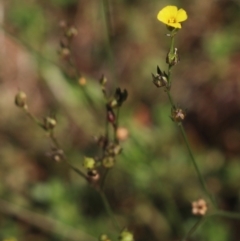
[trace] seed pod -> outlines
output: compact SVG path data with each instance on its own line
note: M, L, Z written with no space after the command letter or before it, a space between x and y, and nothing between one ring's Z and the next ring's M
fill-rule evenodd
M22 108L26 108L27 104L26 103L27 95L22 91L20 91L16 94L15 99L15 105L18 107Z
M45 130L50 130L54 129L55 125L56 127L57 121L53 118L49 117L45 117L44 120L44 126Z

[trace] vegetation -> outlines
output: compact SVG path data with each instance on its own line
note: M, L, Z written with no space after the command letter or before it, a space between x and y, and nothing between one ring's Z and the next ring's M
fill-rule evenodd
M0 63L1 71L1 105L2 113L0 130L1 140L1 157L0 238L7 241L100 240L140 241L153 240L164 241L185 240L239 240L239 210L240 148L239 107L239 48L238 43L239 3L235 1L193 1L190 6L187 1L147 1L105 0L99 1L53 0L47 1L10 0L0 3L1 45ZM188 17L185 23L180 17L181 28L178 32L179 25L170 25L158 12L168 5L175 5L185 9ZM157 15L159 20L171 27L166 27L157 20ZM16 109L13 102L15 96L15 104L21 109Z

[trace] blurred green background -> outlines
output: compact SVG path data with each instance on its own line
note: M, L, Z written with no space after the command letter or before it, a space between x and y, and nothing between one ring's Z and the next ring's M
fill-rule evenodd
M191 201L206 197L202 191L177 126L170 119L171 108L166 95L162 89L157 89L152 83L151 73L155 73L157 65L166 70L165 58L169 45L169 40L166 36L167 30L156 18L158 11L166 5L176 5L186 10L189 17L177 35L176 45L180 53L181 61L173 70L172 94L176 103L187 111L187 118L184 124L197 160L211 192L216 195L220 207L226 211L240 212L239 194L240 180L240 77L240 1L236 0L149 1L139 0L109 0L110 37L107 33L102 1L64 0L0 0L0 6L0 67L0 124L0 240L13 237L21 241L45 241L76 240L89 241L96 240L100 234L107 233L113 240L117 240L117 234L109 218L97 193L83 180L63 164L54 162L45 155L51 148L51 143L42 130L14 106L14 96L20 88L27 93L30 111L40 118L55 112L58 122L56 135L72 164L82 169L83 156L96 156L97 150L92 137L104 133L104 102L98 82L103 73L108 79L108 90L113 92L116 86L128 89L129 97L121 111L120 126L127 128L129 132L129 138L122 143L123 152L107 179L106 194L117 218L122 227L127 226L134 234L136 241L179 241L198 219L191 214ZM240 240L240 221L215 217L206 221L194 234L190 240L221 241ZM71 67L59 57L60 41L63 35L59 24L62 19L77 28L79 34L72 40L71 53L78 70L87 81L85 87L80 86ZM84 94L83 87L91 97L91 104Z

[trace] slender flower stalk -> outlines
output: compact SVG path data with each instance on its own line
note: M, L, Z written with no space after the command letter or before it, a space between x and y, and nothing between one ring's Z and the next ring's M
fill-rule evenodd
M193 226L187 233L183 239L180 241L187 241L190 237L206 220L208 216L205 216L198 219L198 220Z
M185 130L182 124L183 123L179 123L179 128L180 126L181 133L183 137L189 153L191 159L194 166L196 172L198 176L198 178L201 184L202 188L211 201L214 206L216 207L216 202L213 196L209 191L207 188L205 181L201 173L197 163L194 156L191 148L187 137L186 134Z
M115 228L119 231L121 231L120 225L118 223L115 217L108 201L105 194L102 190L99 190L99 194L100 194L102 200L105 207L105 209L107 212L113 223Z
M102 12L104 24L106 40L106 49L108 57L108 61L112 72L112 76L114 77L115 81L115 88L118 84L117 83L118 80L117 77L115 60L112 47L112 39L113 31L111 17L110 4L110 0L102 0Z
M182 122L179 122L178 125L180 129L182 135L184 139L184 141L187 147L189 154L190 157L196 172L198 176L198 178L201 184L202 188L205 193L209 198L215 207L216 205L216 203L213 197L207 188L205 181L201 173L197 163L194 156L187 137L185 131L184 126L183 128ZM173 64L172 66L170 62L168 65L167 77L168 75L168 86L166 87L166 91L167 95L172 107L172 109L176 109L176 106L174 102L170 92L171 82L171 71ZM171 37L170 48L168 56L172 56L173 60L175 58L174 53L174 39L175 35L171 33L170 36Z
M44 128L44 127L42 123L43 122L41 122L30 112L29 112L28 108L23 108L23 109L28 117L32 120L33 120L33 122L39 126L39 127Z
M189 154L190 157L196 172L198 176L198 178L201 184L202 188L205 193L209 198L215 207L216 205L216 204L215 200L212 195L207 188L205 181L201 173L197 163L194 156L191 148L187 137L186 134L185 130L182 124L183 123L178 123L178 125L180 129L182 135L184 139L185 144L186 144ZM175 105L172 98L170 91L166 89L166 92L168 96L169 100L171 104L172 108L175 108Z
M219 216L228 218L232 219L236 219L240 220L240 213L236 213L225 211L218 210L214 212L210 215L213 216Z

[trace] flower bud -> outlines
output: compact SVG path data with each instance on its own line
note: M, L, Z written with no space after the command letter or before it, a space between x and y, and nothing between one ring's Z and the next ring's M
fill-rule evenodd
M26 108L27 106L26 102L27 96L24 92L20 91L16 94L15 99L15 105L18 107L22 108Z
M71 54L69 48L65 47L64 47L60 50L60 54L63 59L65 59L69 58L70 54Z
M60 149L53 148L52 150L47 153L47 157L48 156L53 160L57 162L59 162L63 160L64 160L64 151Z
M134 237L133 234L126 229L125 229L120 233L119 240L120 241L134 241Z
M113 149L113 154L115 155L119 155L121 153L122 149L123 148L119 145L115 145Z
M88 178L88 180L92 183L96 183L100 178L99 172L97 170L93 169L94 170L90 170L87 172Z
M108 105L112 108L114 108L118 106L118 103L116 99L112 99L109 103Z
M127 97L128 97L128 93L126 89L122 90L119 88L117 88L115 92L114 97L117 102L118 106L121 106L124 101L126 101Z
M78 32L78 30L74 27L73 26L71 27L67 30L66 35L69 39L70 38L77 36Z
M152 74L153 82L157 87L162 87L167 86L168 81L168 77L166 73L164 71L162 72L159 67L158 65L157 68L157 73L156 75Z
M173 53L170 51L167 56L166 59L166 63L170 65L171 66L173 66L177 64L180 60L178 53L178 49L176 48L175 48Z
M58 154L56 154L52 156L52 159L57 162L60 162L62 160L62 156Z
M99 241L111 241L106 234L102 234L99 238Z
M111 143L106 149L106 153L108 156L112 155L110 156L115 156L121 153L122 149L122 148L121 146L117 144Z
M114 95L109 101L107 105L108 107L112 109L116 107L120 107L127 98L128 94L126 89L122 90L119 88L117 88Z
M185 119L186 113L185 111L179 108L175 109L174 107L171 112L171 117L174 122L178 122L179 123L183 121Z
M55 125L56 127L57 121L53 118L49 117L45 117L44 120L44 126L45 130L50 130L54 129Z
M107 118L110 123L114 123L116 118L114 113L110 108L107 112Z
M107 82L107 78L103 75L102 75L99 81L99 83L103 86L105 86Z
M109 157L105 157L102 162L102 165L106 168L110 168L114 166L115 162L115 158L111 156L107 156Z
M95 159L94 159L90 157L84 157L84 159L83 164L84 168L91 170L95 168L95 163L96 165Z

